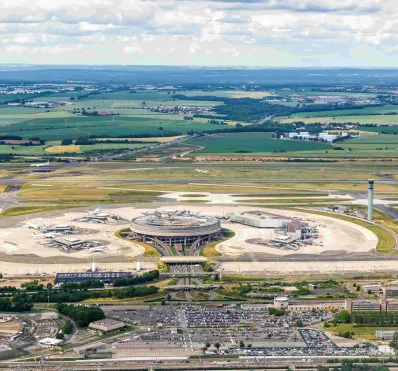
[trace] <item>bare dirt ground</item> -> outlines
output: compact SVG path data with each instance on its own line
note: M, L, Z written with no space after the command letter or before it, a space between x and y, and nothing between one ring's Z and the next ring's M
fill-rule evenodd
M19 332L21 328L21 323L17 321L11 321L7 322L0 322L0 336L11 336Z

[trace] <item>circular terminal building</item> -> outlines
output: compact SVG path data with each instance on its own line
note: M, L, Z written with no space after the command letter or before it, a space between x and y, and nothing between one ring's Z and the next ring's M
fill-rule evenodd
M137 217L132 220L130 228L132 233L131 237L136 240L151 244L159 250L164 255L173 255L173 248L177 253L185 250L186 255L194 255L198 251L200 247L215 239L218 239L221 228L220 222L217 217L202 215L188 211L173 211L167 212L151 211L142 216Z

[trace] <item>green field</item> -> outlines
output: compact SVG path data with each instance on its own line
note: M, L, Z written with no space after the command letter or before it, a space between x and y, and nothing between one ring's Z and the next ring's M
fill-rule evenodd
M0 94L0 104L4 103L5 102L17 100L21 100L22 99L27 100L35 96L33 95L35 94Z
M398 329L397 327L374 327L358 326L354 324L340 324L338 326L326 329L332 331L336 336L340 333L348 331L348 332L353 333L353 339L358 339L377 340L376 334L376 330L382 330L384 331L393 330L397 331Z
M37 189L29 190L18 193L18 196L22 198L31 198L38 199L43 198L66 199L77 199L81 198L86 199L100 199L102 200L108 198L111 200L116 199L123 199L127 201L131 199L138 199L156 197L163 194L160 192L154 192L136 191L119 189L105 189L89 187L69 187L67 188L57 188Z
M24 138L35 137L39 137L44 140L61 140L65 138L76 139L83 136L97 135L102 137L123 136L133 136L147 134L159 136L167 132L180 133L185 134L192 130L212 130L219 129L220 125L209 124L201 122L200 123L181 120L158 119L130 117L118 117L114 120L109 117L72 117L68 119L59 119L55 118L30 120L0 128L0 135L11 134L18 134Z
M278 90L277 89L276 94L280 96L298 95L305 96L349 96L366 97L373 98L377 95L373 93L359 93L347 92L325 91L316 91L316 86L314 90L305 89L307 90Z
M22 207L17 207L9 208L4 211L0 213L0 216L6 216L4 217L12 216L16 216L34 213L39 212L52 211L67 208L67 206L24 206Z
M60 142L57 143L51 142L50 147L49 144L36 146L29 146L7 145L0 145L0 154L25 155L30 156L53 155L58 155L64 153L69 153L86 154L98 152L102 151L122 149L134 149L143 147L152 144L150 143L139 144L131 143L100 143L92 145L86 145L76 146L81 149L77 150L68 151L69 146L60 146Z
M379 133L394 134L398 134L398 126L391 125L393 126L387 126L369 127L361 127L361 130L373 133Z
M367 124L390 125L398 125L398 115L373 115L339 116L332 116L329 111L329 116L323 117L301 117L293 116L286 118L280 118L280 123L290 123L300 121L306 124L321 123L350 123Z
M249 91L231 89L227 90L218 89L212 90L151 91L145 90L94 94L82 99L76 99L84 93L79 91L58 93L32 99L37 102L42 101L66 101L65 105L48 109L1 105L5 100L18 99L31 99L31 95L16 96L0 95L0 135L14 134L25 138L38 137L46 141L46 145L30 147L14 145L0 145L0 154L27 155L36 156L74 153L88 156L113 152L126 148L139 148L140 144L98 144L91 146L81 146L77 152L66 152L61 148L44 151L49 146L60 146L60 140L91 136L111 137L152 136L162 137L171 133L184 135L191 131L203 131L225 129L226 125L209 124L208 119L195 117L191 120L184 120L184 116L193 117L191 113L184 114L151 112L147 107L156 106L212 106L224 104L220 101L180 100L173 98L173 94L182 94L188 97L200 96L259 99L270 95L335 96L370 97L375 98L377 94L321 91L302 89ZM220 134L197 138L188 144L206 147L196 154L244 155L297 157L304 158L344 158L397 157L398 140L393 137L374 135L372 139L349 140L335 145L345 150L335 150L331 144L272 139L272 133L258 132ZM361 131L398 133L398 119L398 115L385 114L398 111L398 106L388 104L380 107L366 107L362 109L304 112L277 118L281 123L300 121L308 123L321 122L358 122L364 124L391 124L397 127L362 127ZM82 116L73 111L80 112L84 109L88 111L112 112L116 116ZM185 149L168 147L169 152L162 150L153 151L154 155L165 156L176 150L181 152ZM280 102L288 106L295 106L295 102ZM236 126L236 121L227 121L228 126ZM186 151L192 149L187 145ZM246 121L239 124L247 125Z
M45 149L46 145L33 146L29 146L7 145L0 145L0 155L3 154L21 155L36 156L44 155L46 154Z
M377 148L382 149L378 151L390 150L391 151L396 151L398 156L398 150L397 152L398 144L398 136L390 135L374 135L370 136L362 136L358 138L353 138L345 141L341 143L338 143L335 145L347 149L351 148L353 150L376 150Z
M367 107L356 109L351 109L347 110L341 109L339 110L337 109L333 111L322 111L308 112L296 113L291 117L330 117L343 116L347 116L354 115L352 116L369 115L373 115L377 113L381 113L386 114L384 113L398 112L398 106L390 105L384 105L386 106L374 107Z
M330 149L334 148L330 144L297 141L272 139L272 133L254 132L248 132L246 133L241 133L219 134L197 138L187 143L205 147L199 154L232 154L241 155L253 153L270 153L277 152L281 155L288 151L302 151L326 149ZM239 151L249 151L249 153L239 153Z

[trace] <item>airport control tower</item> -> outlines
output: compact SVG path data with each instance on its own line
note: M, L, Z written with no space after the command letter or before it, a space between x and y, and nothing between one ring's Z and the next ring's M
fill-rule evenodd
M371 178L368 182L368 220L372 220L373 218L373 206L374 188L374 180L372 179Z

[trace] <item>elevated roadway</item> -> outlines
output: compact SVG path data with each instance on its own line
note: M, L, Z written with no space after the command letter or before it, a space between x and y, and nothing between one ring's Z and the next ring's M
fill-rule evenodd
M161 273L160 276L165 278L176 277L180 278L191 277L206 277L218 275L218 273L216 272L186 272L180 271L178 272L169 272Z

